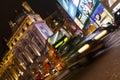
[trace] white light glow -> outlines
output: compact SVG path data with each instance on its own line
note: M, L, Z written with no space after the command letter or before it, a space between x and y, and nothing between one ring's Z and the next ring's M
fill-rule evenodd
M78 51L80 54L87 50L90 46L89 44L85 44L83 47L78 50Z
M98 40L107 34L107 30L104 30L93 39Z

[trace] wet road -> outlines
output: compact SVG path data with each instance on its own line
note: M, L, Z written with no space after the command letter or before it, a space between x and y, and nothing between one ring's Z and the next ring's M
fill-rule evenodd
M117 48L109 50L110 51L105 52L100 56L96 58L93 62L84 67L76 69L77 70L72 71L69 73L63 78L60 79L63 80L74 80L72 79L77 80L120 80L120 47L117 47Z
M82 67L80 67L72 71L66 71L66 75L65 73L64 77L60 78L56 78L56 80L120 80L120 29L117 30L111 34L110 34L106 43L106 46L107 48L99 52L101 54L95 58L91 63L86 66Z
M107 39L106 43L105 47L106 45L106 48L101 50L101 51L98 52L99 55L96 56L95 59L92 60L91 63L90 63L87 65L82 67L78 67L78 68L71 71L70 70L66 70L60 73L61 74L55 73L57 74L52 77L47 79L48 80L120 80L120 29L117 29L117 30L110 34Z
M69 70L64 70L61 72L59 72L47 79L45 80L120 80L120 36L119 32L120 34L120 29L117 29L117 30L110 34L107 38L107 39L105 46L107 47L98 52L98 54L88 65L81 67L79 67L71 71Z

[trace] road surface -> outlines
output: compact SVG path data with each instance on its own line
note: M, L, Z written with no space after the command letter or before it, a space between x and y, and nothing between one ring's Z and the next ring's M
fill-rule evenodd
M117 29L117 30L110 34L107 40L106 44L106 48L98 52L99 55L94 58L96 59L93 59L93 61L87 65L82 67L78 67L78 68L71 71L69 70L65 70L60 73L61 74L55 73L57 74L52 76L55 76L47 79L50 80L120 80L120 29Z

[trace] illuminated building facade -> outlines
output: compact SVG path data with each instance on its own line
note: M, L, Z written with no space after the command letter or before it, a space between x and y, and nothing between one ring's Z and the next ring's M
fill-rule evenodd
M110 21L112 18L107 11L100 2L98 3L96 2L97 4L98 5L93 8L95 9L87 9L90 13L91 15L84 16L88 13L84 13L86 12L81 13L80 10L76 9L72 9L74 10L78 10L78 12L76 12L76 16L72 15L72 13L67 14L60 6L59 4L58 7L63 16L61 16L56 12L47 18L46 17L46 22L38 15L33 12L35 11L33 11L25 5L29 5L27 3L23 4L27 10L30 14L25 13L23 16L20 16L16 23L9 23L12 24L12 29L14 33L7 44L9 48L9 51L7 52L0 65L0 80L6 80L4 79L13 80L25 80L23 79L30 80L34 80L36 75L36 71L40 71L41 64L44 63L42 64L49 62L47 58L46 60L46 49L47 49L46 42L49 36L54 35L52 34L58 31L58 30L62 28L66 30L70 35L80 34L84 33L83 28L87 33L85 34L88 34L92 32L98 27L95 26L102 25L101 22L105 22L108 20ZM50 47L52 45L49 45L50 50L47 50L49 52L47 52L54 62L58 63L59 61L54 53L56 53L53 47L54 46ZM69 8L77 6L79 2L69 2L72 4ZM73 1L85 1L83 0L70 0ZM58 0L59 2L62 1L68 1L66 0ZM54 64L56 67L60 65L58 64ZM97 0L92 0L95 1L99 1ZM89 18L89 22L88 20L87 18ZM46 71L46 69L44 66L43 69L45 68ZM82 8L77 7L80 9ZM117 0L118 3L119 0ZM75 6L72 5L75 4ZM48 23L49 27L47 25ZM113 1L115 0L110 0ZM88 7L87 5L86 8ZM98 9L101 8L100 10ZM101 13L99 14L96 13ZM97 14L96 16L94 15ZM71 19L70 17L71 15Z
M9 50L6 54L2 61L2 64L0 68L0 74L1 80L22 80L26 79L29 80L33 80L35 79L36 71L40 71L39 70L40 63L44 61L45 60L45 56L46 42L47 38L53 34L53 33L49 28L45 22L38 14L31 13L29 14L24 14L24 18L20 20L21 17L19 18L20 22L20 24L17 23L13 26L14 32L12 36L8 42L7 43L8 48L9 46ZM17 28L15 29L15 27L19 27Z

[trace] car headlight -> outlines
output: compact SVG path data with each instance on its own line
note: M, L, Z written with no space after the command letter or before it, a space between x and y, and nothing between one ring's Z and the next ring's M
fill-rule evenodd
M101 38L105 35L107 34L107 30L104 30L93 39L98 40Z
M90 46L89 44L86 44L77 51L80 53L80 54L87 50Z

